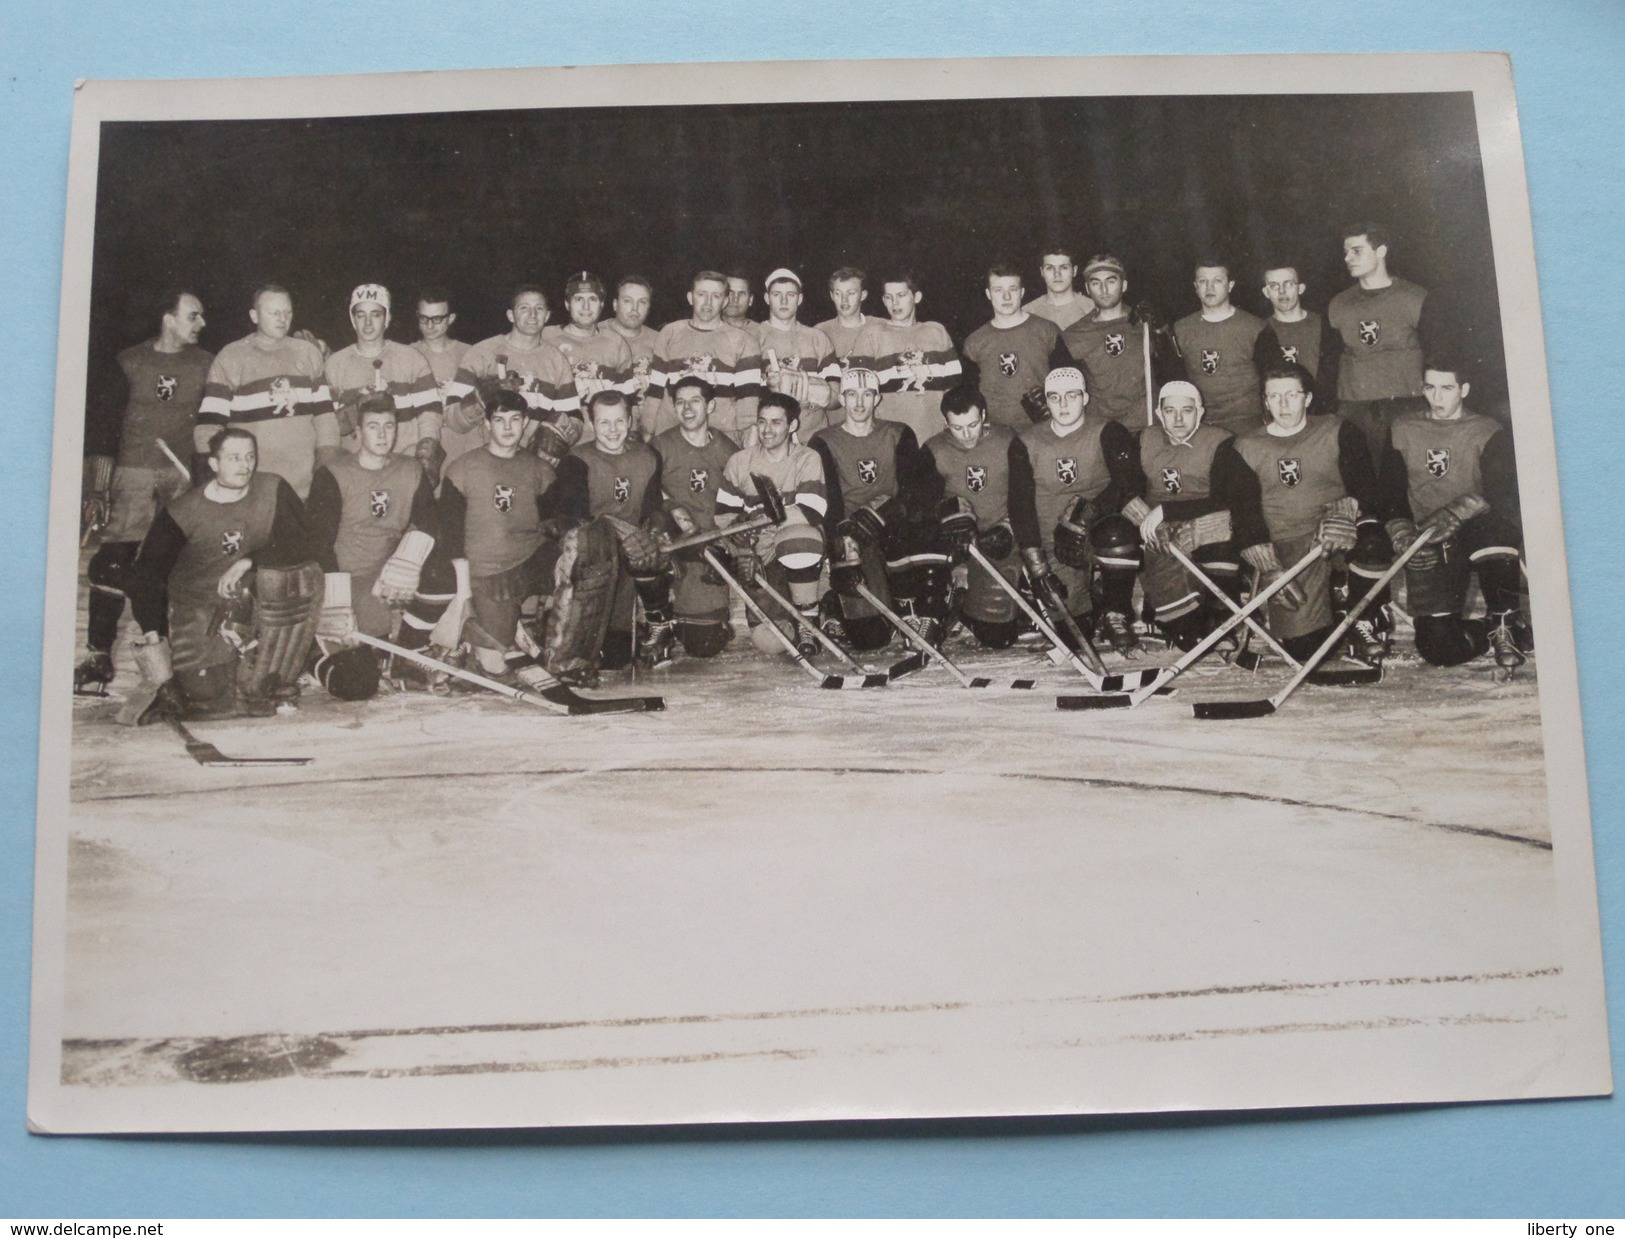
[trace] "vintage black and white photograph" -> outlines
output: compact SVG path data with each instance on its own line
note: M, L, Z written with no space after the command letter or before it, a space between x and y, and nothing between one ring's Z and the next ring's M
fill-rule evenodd
M57 396L43 694L30 1123L55 1132L595 1125L1281 1108L1597 1095L1611 1090L1576 674L1532 240L1510 72L1503 57L1438 55L652 66L263 81L85 83L76 102Z

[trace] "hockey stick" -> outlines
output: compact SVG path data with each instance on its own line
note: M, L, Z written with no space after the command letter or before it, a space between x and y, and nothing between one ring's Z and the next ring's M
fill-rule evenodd
M532 693L358 631L350 634L349 641L368 645L414 663L426 669L443 673L515 700L534 705L555 714L576 715L616 712L656 712L664 709L664 699L658 696L594 698L582 697L567 685L557 682Z
M1143 340L1144 382L1146 394L1147 428L1155 425L1155 396L1153 388L1150 321L1142 322Z
M781 493L771 480L759 474L751 474L764 510L763 513L740 524L732 524L727 527L689 535L664 545L663 550L667 554L698 548L731 536L754 532L770 526L782 525L787 517L787 508Z
M1344 636L1380 592L1432 536L1432 530L1423 530L1407 549L1376 579L1358 604L1354 606L1321 645L1304 663L1293 677L1273 696L1265 700L1196 703L1193 707L1194 716L1203 719L1226 719L1259 717L1273 714L1302 683ZM1373 669L1380 679L1381 666Z
M216 767L263 766L302 766L311 763L312 757L234 757L223 754L214 744L200 740L192 734L180 719L168 714L165 719L184 741L187 753L200 765Z
M854 670L864 674L870 674L814 623L808 620L792 602L781 594L759 574L754 584L789 615L798 626L806 630L829 652L845 665Z
M885 687L890 682L885 673L850 675L827 675L812 664L796 645L766 613L740 582L728 572L714 553L708 549L702 552L704 559L740 599L750 613L767 626L798 666L819 682L821 688L835 690Z
M1017 690L1033 690L1039 686L1036 680L1021 678L997 686L991 678L983 676L971 677L937 647L926 641L923 635L910 626L864 584L858 584L857 593L880 613L907 641L918 649L921 656L940 663L965 688L987 688L999 686ZM892 669L898 675L909 672L897 670L903 663Z
M1324 546L1317 542L1300 560L1284 571L1267 587L1256 592L1249 602L1172 665L1159 671L1154 682L1129 693L1127 699L1129 704L1136 707L1151 696L1160 692L1172 680L1203 656L1230 631L1244 621L1245 617L1265 605L1272 596L1324 554ZM1057 708L1065 710L1075 710L1108 707L1114 698L1061 696L1057 698Z
M156 442L162 452L186 480L189 484L193 481L191 472L183 462L175 455L173 451L163 439L159 438Z
M1241 606L1226 593L1188 556L1169 540L1165 548L1185 569L1233 614L1240 613ZM1286 651L1256 619L1249 615L1244 620L1249 632L1258 636L1285 662L1294 669L1302 665ZM1236 660L1238 665L1245 651L1244 647L1238 646ZM1256 662L1243 668L1250 670L1256 668Z
M1099 672L1092 669L1067 647L1055 630L1020 592L993 564L973 541L967 549L970 555L1016 603L1051 644L1054 651L1050 659L1057 664L1066 663L1092 684L1097 692L1118 693L1128 690L1131 683L1136 687L1142 687L1155 680L1161 668L1145 668L1126 677L1121 675L1105 675L1103 663Z

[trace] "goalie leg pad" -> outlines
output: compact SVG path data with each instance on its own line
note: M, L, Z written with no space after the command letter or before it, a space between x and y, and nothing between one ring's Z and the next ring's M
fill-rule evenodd
M1406 611L1414 617L1431 616L1459 613L1466 600L1470 573L1467 558L1463 555L1452 553L1449 557L1435 566L1419 571L1408 565L1405 572L1406 586Z
M567 532L560 541L558 558L554 568L554 604L548 615L544 635L544 665L553 675L570 674L596 668L610 620L618 574L618 540L611 526L601 518Z
M171 600L167 624L175 671L226 665L235 666L238 653L220 634L219 601L215 599L209 602Z
M243 686L248 697L264 697L293 690L308 661L325 594L325 577L319 565L308 563L289 569L261 567L256 573L254 622L257 647L248 665L244 664Z

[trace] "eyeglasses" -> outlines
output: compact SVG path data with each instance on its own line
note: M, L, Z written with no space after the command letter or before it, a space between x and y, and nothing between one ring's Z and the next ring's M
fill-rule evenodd
M436 326L444 324L448 321L451 315L447 314L433 315L417 314L417 320L420 324Z

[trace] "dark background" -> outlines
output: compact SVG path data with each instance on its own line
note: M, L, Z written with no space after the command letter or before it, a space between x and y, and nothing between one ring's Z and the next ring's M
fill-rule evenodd
M92 304L92 351L102 357L157 330L156 290L175 281L195 288L211 320L200 343L213 351L248 331L248 291L262 279L291 289L297 321L338 347L352 341L346 297L357 282L383 281L395 295L391 338L414 339L413 296L426 283L448 286L459 318L454 335L471 342L505 330L508 290L521 281L545 286L557 322L564 278L585 267L608 278L634 270L655 282L651 326L687 316L687 280L700 267L743 268L758 289L752 317L765 317L759 280L774 266L789 265L806 280L805 323L832 316L825 288L830 270L851 263L871 272L867 311L884 315L875 281L887 268L910 265L922 279L921 317L942 320L957 342L989 317L982 276L990 261L1011 260L1027 273L1028 296L1043 292L1038 253L1057 239L1080 255L1110 250L1128 265L1131 300L1149 299L1169 321L1197 308L1190 276L1196 258L1216 252L1232 263L1236 303L1264 316L1263 266L1297 264L1313 310L1349 283L1339 246L1344 223L1370 216L1391 226L1390 271L1429 288L1460 354L1475 365L1475 406L1499 404L1505 388L1492 246L1471 94L1042 99L545 110L279 121L118 123L102 125ZM117 429L92 412L86 442L93 449Z

